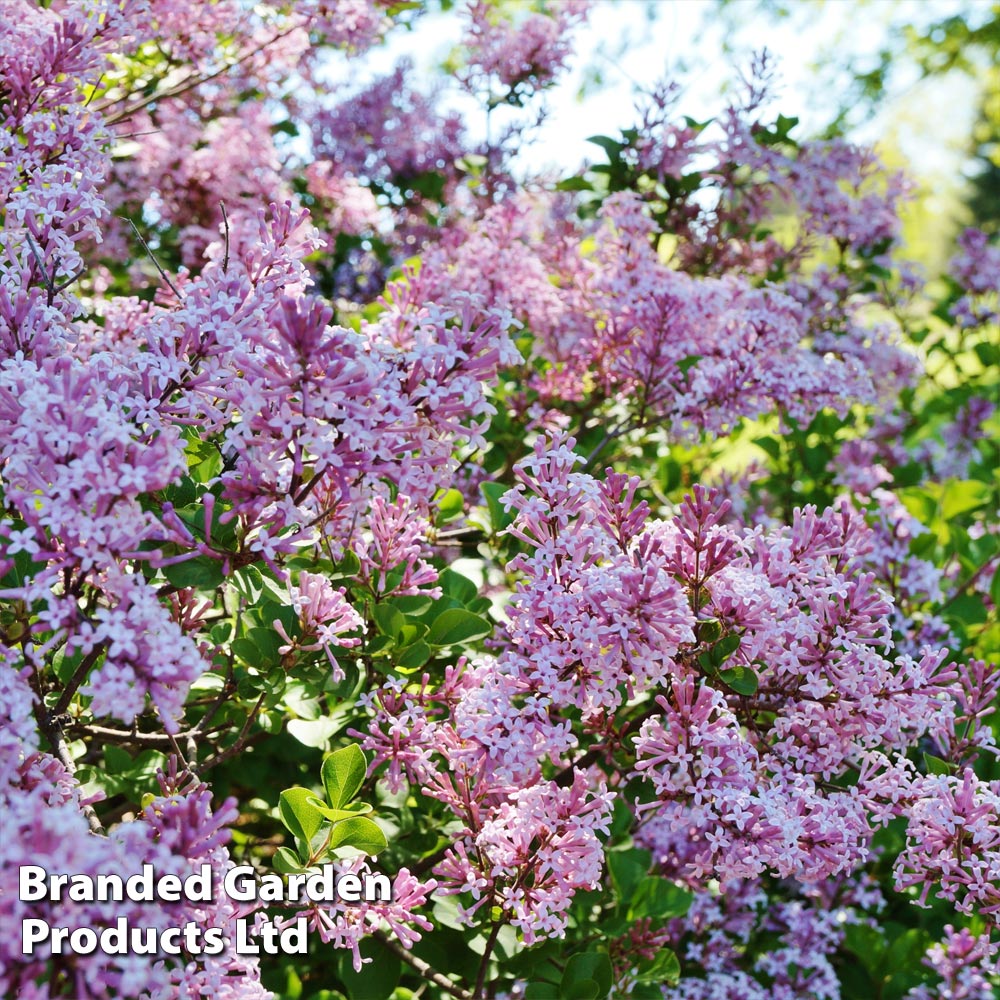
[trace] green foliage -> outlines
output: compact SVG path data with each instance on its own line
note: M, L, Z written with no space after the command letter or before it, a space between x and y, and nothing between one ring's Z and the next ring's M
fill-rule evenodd
M371 804L354 801L363 786L367 772L367 761L358 744L350 744L324 757L321 773L325 799L305 787L293 787L282 792L279 798L279 819L293 837L294 849L284 846L275 854L274 865L282 873L306 870L335 857L338 849L344 848L370 855L379 854L387 847L387 840L381 828L364 814L371 811Z

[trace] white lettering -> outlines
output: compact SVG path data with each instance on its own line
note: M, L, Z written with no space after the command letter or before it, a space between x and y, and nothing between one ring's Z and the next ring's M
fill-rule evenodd
M347 873L340 876L336 884L337 892L340 898L346 902L360 902L362 889L362 881L358 875L351 873Z
M210 863L203 863L199 872L189 875L184 881L184 898L191 902L208 902L213 899L212 886L212 867Z
M252 866L246 865L232 867L225 875L223 885L224 892L232 901L241 902L248 902L256 900L257 888L256 880Z
M22 921L22 955L33 955L35 946L49 937L50 933L50 928L46 921L38 918L27 918Z
M47 873L43 867L35 865L22 865L19 869L19 899L23 902L32 902L42 900L46 895L46 883Z

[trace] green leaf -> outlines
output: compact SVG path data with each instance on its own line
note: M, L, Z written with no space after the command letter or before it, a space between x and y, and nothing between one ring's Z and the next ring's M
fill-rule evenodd
M800 119L796 116L787 116L779 114L774 128L777 133L785 138L793 128L798 125Z
M332 576L338 578L342 578L346 577L351 578L355 577L359 574L361 566L359 557L352 551L348 550L344 554L340 560L335 566L335 571Z
M462 605L466 605L478 596L478 588L474 582L450 568L446 568L439 576L438 582L442 589L443 594L456 600Z
M281 658L280 649L284 642L273 627L253 627L248 630L247 637L256 647L259 652L261 660L264 665L277 664ZM294 638L297 632L297 628L288 631L290 635Z
M753 439L753 443L767 454L771 458L776 461L780 458L782 450L781 443L776 439L772 437L761 437Z
M620 160L622 147L622 143L610 137L601 135L594 135L586 139L587 142L600 146L607 154L611 162L615 163Z
M324 759L322 767L322 780L329 805L336 810L342 808L355 797L363 784L367 773L367 761L363 752L357 744L351 744L330 754Z
M739 648L741 640L739 635L732 633L717 641L712 648L711 653L712 665L719 666L729 658Z
M593 191L593 185L583 177L574 176L563 180L559 182L555 185L556 190L563 191Z
M464 505L464 498L462 494L459 490L453 488L446 491L438 502L438 515L436 519L438 523L446 523L460 516L462 513Z
M373 821L365 817L356 817L336 824L333 828L329 844L330 850L340 847L350 847L369 855L377 855L387 848L387 840L381 828Z
M242 637L238 639L233 639L233 652L245 663L249 666L259 668L264 666L264 658L260 655L260 651L247 637Z
M165 577L173 586L184 589L191 588L203 590L213 590L223 582L224 576L221 562L206 556L200 556L195 558L164 567L163 572Z
M884 976L883 959L886 948L886 942L880 931L864 924L848 924L844 930L844 945L846 949L856 955L875 981L881 982Z
M105 766L107 773L113 775L125 773L131 768L133 762L131 757L125 750L120 747L112 745L107 745L104 749Z
M990 493L990 488L987 483L974 480L961 481L957 480L949 480L944 486L941 500L942 508L942 515L946 521L959 515L976 509L984 505L989 501Z
M400 611L405 616L419 616L430 607L433 602L432 598L421 594L416 595L404 595L394 597L384 602Z
M321 826L324 819L316 806L321 802L315 793L307 789L297 786L283 791L279 797L279 811L282 822L291 831L293 835L308 845Z
M490 634L493 629L492 624L481 617L461 608L453 608L445 611L435 619L426 638L427 643L433 646L445 646L482 638Z
M386 655L391 648L395 646L395 642L391 636L383 635L377 635L368 640L365 645L365 651L369 656Z
M317 806L318 810L324 818L332 823L338 823L372 811L372 806L367 803L356 802L344 809L335 809L325 806Z
M947 608L943 610L942 615L946 620L956 622L965 626L981 624L987 621L989 616L985 603L981 595L977 593L964 593L950 600Z
M402 652L395 660L396 667L404 671L417 669L425 664L431 655L431 649L425 641L418 640Z
M22 549L12 556L13 566L0 579L0 584L5 588L22 586L27 578L37 576L46 566L45 561L38 563L34 562L28 552ZM26 523L22 521L14 521L12 525L22 530Z
M311 721L315 721L321 717L323 709L315 689L301 681L293 681L286 684L283 700L288 709L297 717Z
M699 642L710 644L716 642L721 637L721 623L716 619L707 619L699 622L696 627L696 637Z
M272 859L273 867L279 872L283 874L287 874L301 871L303 867L302 863L297 854L288 847L281 847L275 853Z
M406 624L403 614L393 606L382 604L375 604L372 610L372 615L381 633L390 637L394 640L398 640Z
M758 678L754 671L748 667L739 665L719 671L719 678L736 693L746 696L750 696L756 693L758 689Z
M560 990L557 985L549 982L541 981L531 982L526 988L524 995L524 1000L560 1000Z
M331 740L345 724L329 717L321 717L313 721L298 719L290 720L287 724L287 731L294 739L305 746L326 750Z
M690 369L696 365L704 357L701 355L692 355L684 358L677 362L677 366L683 374L687 374Z
M250 604L256 603L260 598L263 588L263 579L259 571L254 566L245 566L231 575L229 581L236 592Z
M628 901L633 897L639 885L648 875L652 857L650 852L642 849L633 848L625 851L612 851L607 854L607 862L616 898L620 902Z
M644 917L659 919L684 916L690 907L692 895L689 891L661 877L654 876L646 879L637 887L628 912L629 919L638 919Z
M955 767L947 761L941 758L928 753L924 751L923 756L924 765L929 775L949 775L954 773Z
M508 492L509 487L501 483L481 483L480 488L485 498L490 517L490 522L494 533L498 533L508 527L514 521L514 515L502 505L500 498Z
M637 972L637 977L640 982L665 983L676 983L680 977L680 963L675 953L669 949L662 949L653 959L640 963Z
M566 963L560 986L560 994L564 997L605 997L610 992L613 980L613 971L609 956L603 951L594 950L571 956Z
M397 645L402 648L407 647L420 640L428 633L428 626L418 622L405 624L397 639Z
M393 995L399 981L402 967L399 959L370 937L359 943L359 950L363 958L373 959L364 963L358 972L354 971L351 952L348 950L341 953L338 978L342 981L344 989L350 1000L386 1000ZM330 995L330 1000L341 997L340 992ZM321 994L309 994L319 1000Z

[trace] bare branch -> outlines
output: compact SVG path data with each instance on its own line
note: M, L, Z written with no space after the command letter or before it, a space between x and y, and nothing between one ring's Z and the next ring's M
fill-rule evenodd
M414 955L382 931L375 931L373 935L384 947L413 968L423 977L438 986L451 996L464 1000L473 1000L473 994L457 985L436 970L422 959Z
M131 219L123 216L119 216L120 219L129 223L144 249L154 264L161 277L177 298L179 302L183 303L184 299L162 267L156 259L150 248L136 225Z
M230 257L230 226L224 201L220 201L220 207L223 218L225 243L224 256L222 266L223 273L228 273Z

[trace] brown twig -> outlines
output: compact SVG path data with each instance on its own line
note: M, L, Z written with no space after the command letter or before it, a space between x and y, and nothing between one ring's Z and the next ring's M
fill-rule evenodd
M39 701L35 706L35 716L40 729L50 744L55 755L71 775L75 775L76 771L75 763L69 753L64 736L56 715L46 710L43 703ZM104 835L104 829L91 804L81 803L81 810L87 821L91 831L97 835Z
M99 644L83 658L60 695L52 710L53 715L58 716L65 712L74 696L98 658L104 650L104 644Z
M473 1000L483 1000L489 963L496 940L502 925L499 921L495 921L486 942L473 994Z
M395 941L382 931L376 930L373 935L385 948L412 967L423 977L438 986L448 994L461 1000L473 1000L473 994L454 983L423 960L414 955Z
M147 243L136 225L130 218L123 216L119 216L120 219L129 223L144 249L159 273L162 279L174 294L179 302L183 303L184 299L155 257Z
M230 257L230 228L229 221L224 201L220 201L220 208L223 219L224 233L224 255L222 265L223 274L228 272Z
M222 731L227 727L222 727L206 732L200 731L196 728L180 733L173 737L166 734L154 733L147 733L130 730L119 730L96 725L81 723L74 723L71 728L96 737L100 737L106 742L115 743L143 745L150 747L172 747L172 739L187 739L199 736L213 735Z
M268 46L279 40L298 28L298 23L280 32L211 73L205 74L191 74L175 86L163 91L156 92L149 96L124 109L119 114L108 117L106 124L110 126L127 119L136 112L158 101L181 95L220 76L256 55ZM130 95L107 101L97 107L98 111L102 113Z
M1000 557L1000 553L991 557L961 584L957 588L938 608L938 613L948 607L968 590L968 588L978 581L993 565Z
M198 771L203 772L215 767L242 751L248 743L248 735L264 702L267 692L262 691L257 701L251 710L234 744L222 751L216 753L198 766Z

